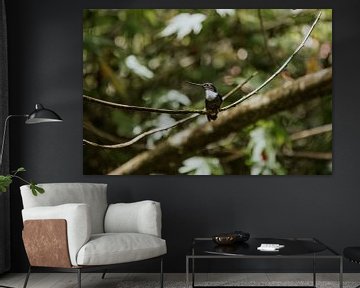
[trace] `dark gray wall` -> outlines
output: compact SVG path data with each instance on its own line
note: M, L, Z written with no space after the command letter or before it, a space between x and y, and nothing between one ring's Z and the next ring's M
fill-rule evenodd
M7 4L9 25L10 99L12 113L25 113L31 110L34 103L40 102L58 111L66 122L59 125L39 125L24 127L23 121L13 121L11 126L11 168L23 165L30 171L27 176L39 182L104 182L109 184L109 202L153 199L161 202L163 211L163 234L168 244L168 254L165 271L177 272L184 271L185 255L193 237L211 235L216 232L237 229L244 229L257 236L294 237L317 237L340 251L346 245L360 245L360 178L359 174L360 100L358 91L359 67L360 1L342 1L343 4L332 1L298 1L291 1L292 8L309 7L325 7L334 8L334 164L334 176L305 177L301 176L275 177L166 177L156 176L148 177L82 176L82 9L86 8L179 7L168 1L127 1L81 0L73 1L57 0L53 1L41 0L24 1L18 0L8 0ZM27 262L21 239L21 200L15 183L11 193L12 229L12 271L24 271ZM202 5L189 0L181 2L183 7L206 7L289 8L284 1L227 1L227 7L222 6L223 1L204 1ZM157 268L153 264L133 265L124 268L133 271L149 271ZM267 266L259 262L248 266L276 270L286 265ZM356 269L360 267L347 265L346 269ZM228 269L231 265L225 265L219 268Z
M2 132L4 128L4 123L8 113L8 76L7 69L8 65L7 48L7 31L5 7L5 2L2 0L0 3L0 122L0 131ZM10 266L10 200L9 193L0 193L0 269L0 274L9 270ZM2 160L0 164L0 174L7 173L9 166L9 150L5 148Z

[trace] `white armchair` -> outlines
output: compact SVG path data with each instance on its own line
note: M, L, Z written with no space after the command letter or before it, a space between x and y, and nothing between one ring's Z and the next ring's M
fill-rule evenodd
M81 271L107 270L119 264L159 257L161 264L160 283L163 288L163 280L162 257L167 252L166 241L161 238L161 211L159 202L147 201L107 205L106 184L82 183L54 183L38 185L45 189L45 193L34 197L28 185L22 186L21 191L24 208L22 212L24 224L23 237L24 244L30 264L29 270L24 284L25 288L32 270L43 267L64 271L77 272L78 276L78 287L81 288Z

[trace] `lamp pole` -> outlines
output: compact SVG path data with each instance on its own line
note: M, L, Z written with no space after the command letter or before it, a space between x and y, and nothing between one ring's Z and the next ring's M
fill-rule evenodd
M0 169L2 166L2 162L3 158L4 148L6 140L7 130L8 123L11 118L20 117L25 117L23 118L30 116L27 114L20 115L22 114L18 115L8 115L5 120L4 124L4 128L2 137L2 141L0 155Z

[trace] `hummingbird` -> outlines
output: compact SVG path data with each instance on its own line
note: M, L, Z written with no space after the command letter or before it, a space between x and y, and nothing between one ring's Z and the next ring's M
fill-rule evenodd
M217 119L217 115L219 112L223 101L222 96L218 93L216 88L212 83L208 83L200 84L187 81L186 82L193 85L200 86L205 90L205 106L207 114L207 117L208 121L213 121Z

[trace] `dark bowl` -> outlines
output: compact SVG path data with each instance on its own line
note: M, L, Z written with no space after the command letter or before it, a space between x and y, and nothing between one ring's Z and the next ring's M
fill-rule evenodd
M237 242L244 242L249 240L250 236L251 235L247 232L241 231L234 231L233 234L235 234L237 238Z
M216 235L212 237L212 239L216 244L221 245L231 245L235 243L236 243L237 239L237 235L235 234L225 234L221 235Z

